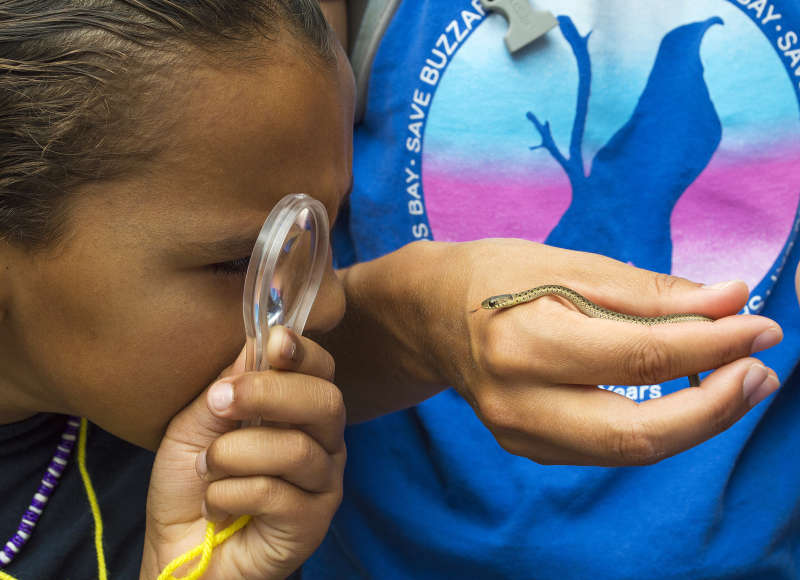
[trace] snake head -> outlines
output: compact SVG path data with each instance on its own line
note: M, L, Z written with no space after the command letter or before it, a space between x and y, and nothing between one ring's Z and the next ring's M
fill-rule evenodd
M496 309L504 307L512 298L512 294L503 294L490 297L482 301L481 307L485 309Z

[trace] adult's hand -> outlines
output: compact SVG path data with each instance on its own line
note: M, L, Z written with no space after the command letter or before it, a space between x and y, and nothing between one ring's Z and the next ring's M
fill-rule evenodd
M798 300L799 304L800 302L800 266L799 264L797 270L796 268L795 277L795 285L796 293Z
M525 241L504 239L455 244L415 243L381 259L355 266L343 274L351 315L337 337L349 351L349 357L333 342L328 343L334 350L350 416L357 420L418 402L447 384L456 388L506 450L545 464L635 465L653 463L691 447L728 428L780 385L776 374L750 355L780 342L783 332L773 320L758 316L734 316L747 300L748 290L742 281L706 286L675 277L646 271L594 254L563 250ZM648 326L589 318L563 299L547 297L502 311L475 310L485 297L522 290L544 284L561 284L612 310L644 316L681 312L701 313L717 320ZM697 388L690 388L640 404L595 385L650 385L716 368ZM367 331L368 341L359 341L359 331Z

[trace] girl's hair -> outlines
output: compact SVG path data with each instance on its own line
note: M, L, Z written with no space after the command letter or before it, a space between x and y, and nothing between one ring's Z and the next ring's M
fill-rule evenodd
M225 65L232 57L244 62L263 53L263 40L274 41L283 29L299 40L311 59L324 64L335 61L334 41L316 0L4 0L0 6L0 240L32 249L46 248L59 240L64 230L68 196L79 184L118 177L156 155L169 115L158 115L168 106L163 91L176 81L176 67L190 78L192 65L202 61Z

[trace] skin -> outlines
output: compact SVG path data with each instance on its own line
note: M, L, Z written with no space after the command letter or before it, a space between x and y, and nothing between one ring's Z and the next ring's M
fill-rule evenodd
M419 402L452 384L507 451L547 464L640 465L655 462L689 448L726 429L780 385L774 372L749 355L779 343L783 332L773 320L758 316L734 316L748 299L747 285L736 280L717 288L643 270L598 255L563 250L520 240L483 240L461 244L416 242L381 258L341 271L349 306L343 323L323 340L337 362L337 380L343 389L350 422L357 422ZM571 287L599 305L618 311L648 317L683 311L699 313L720 320L650 327L586 317L567 302L552 296L497 312L477 308L487 296L553 283ZM599 384L652 384L716 368L698 388L688 389L640 404L595 386ZM379 354L393 352L393 367L387 367ZM352 348L362 335L371 338ZM368 384L382 384L382 389L367 389Z
M118 182L89 185L76 193L67 237L60 246L40 255L3 244L2 324L0 339L1 389L5 398L0 421L9 422L43 411L79 414L126 440L154 450L168 421L237 356L243 341L241 298L244 274L216 274L211 265L248 257L263 221L275 202L288 193L309 192L325 204L332 222L350 183L352 107L352 80L348 65L339 60L339 73L322 74L322 65L304 63L308 53L269 45L270 58L255 68L194 70L189 92L176 96L181 116L166 152L143 172ZM321 332L338 322L345 306L341 287L330 266L307 328ZM233 238L232 249L206 250L206 245Z
M206 575L211 578L285 578L310 556L322 540L342 497L342 480L346 454L343 437L345 414L341 393L333 384L333 358L316 344L281 327L274 327L268 340L267 357L271 371L244 373L244 355L221 373L221 379L172 419L156 456L147 502L147 525L141 573L142 580L152 580L172 560L200 544L208 521L218 522L217 532L233 522L237 516L252 515L248 525L215 549ZM239 428L241 421L261 417L266 423L259 427ZM287 340L296 346L291 357L282 352ZM219 393L229 387L230 396L221 408ZM183 565L176 575L183 578L193 565Z
M349 50L349 41L348 18L346 2L343 0L324 0L320 3L320 7L329 25L333 30L337 38L342 46Z
M341 49L334 64L313 60L310 50L285 33L263 47L265 59L248 59L245 66L193 67L190 86L176 85L164 91L174 125L165 135L166 152L141 171L115 182L92 184L75 193L67 234L58 246L36 254L8 245L0 245L0 360L3 370L0 386L4 401L0 422L11 422L42 411L79 414L125 440L158 451L151 476L141 577L151 579L171 560L201 542L207 520L223 522L238 513L254 516L249 525L216 550L208 578L284 578L318 546L340 501L345 452L343 435L345 414L341 393L333 383L333 358L318 345L277 326L270 335L268 350L272 371L244 372L242 356L243 332L241 305L245 268L222 274L214 265L247 258L267 214L278 200L290 192L309 192L326 206L331 223L351 183L353 75ZM344 311L343 289L329 262L307 329L321 333L338 323ZM229 394L227 407L218 406L220 386L209 388L211 382L224 375ZM240 420L262 417L265 425L240 430Z

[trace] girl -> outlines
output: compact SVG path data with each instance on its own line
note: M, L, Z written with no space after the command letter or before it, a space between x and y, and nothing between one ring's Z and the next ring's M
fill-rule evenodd
M253 242L270 208L288 192L308 192L324 203L332 221L350 182L353 86L349 67L313 0L194 0L100 0L64 1L8 0L0 12L0 233L0 428L3 501L0 507L0 531L9 539L2 561L3 574L19 578L73 577L155 578L168 562L202 541L206 520L226 523L245 513L254 520L214 550L208 578L278 578L288 576L317 546L339 501L344 458L342 399L332 381L333 359L318 345L281 328L271 334L268 350L273 371L244 373L241 358L229 367L242 345L241 298L243 279ZM332 327L343 314L343 295L330 266L307 328L320 331ZM237 429L241 419L265 418L266 426ZM95 425L87 430L68 416L82 417ZM90 549L93 524L98 551ZM146 530L144 500L149 478Z

